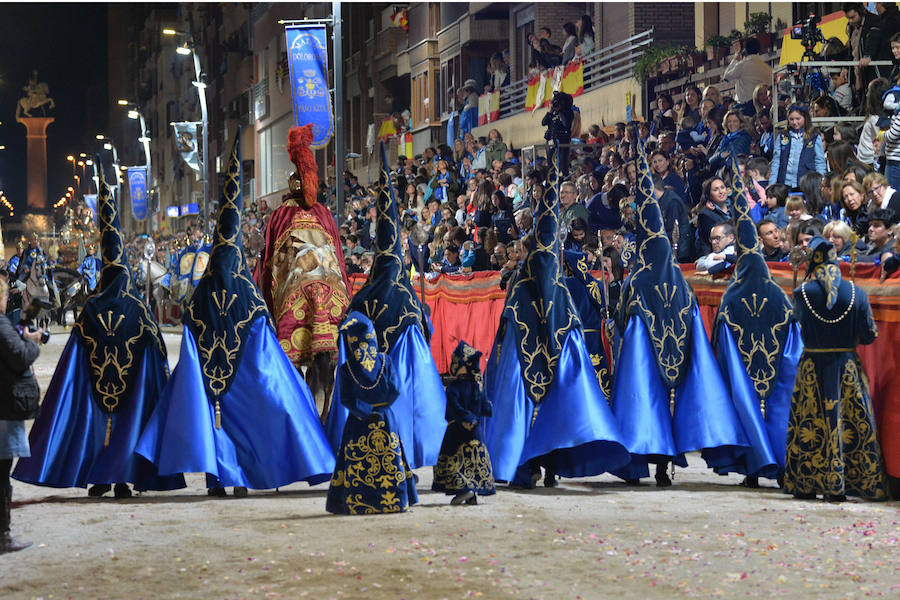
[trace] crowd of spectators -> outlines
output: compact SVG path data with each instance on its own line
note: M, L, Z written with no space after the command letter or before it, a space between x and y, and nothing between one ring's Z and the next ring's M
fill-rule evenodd
M895 246L900 205L900 116L895 116L884 94L895 86L900 107L900 28L900 16L894 3L876 3L877 15L856 4L845 6L851 43L828 40L828 56L894 60L894 68L828 69L822 90L808 102L797 102L787 79L771 90L771 69L760 57L759 42L753 38L739 41L723 79L734 84L732 94L721 93L717 87L688 85L677 101L665 93L656 97L652 120L618 124L609 135L599 125L581 126L577 104L563 139L554 125L552 108L545 121L547 137L570 147L561 170L568 175L559 187L560 219L565 248L584 252L593 266L628 266L622 258L633 238L637 143L646 150L658 200L679 261L713 273L727 269L734 261L734 177L742 178L767 261L786 261L793 247L803 248L816 233L833 241L842 260L849 260L853 245L858 260L896 269ZM413 157L400 156L392 174L400 204L404 257L410 272L453 273L498 270L504 279L523 263L530 242L531 200L545 192L546 156L527 157L505 144L497 128L484 139L466 132L451 146L439 145ZM343 181L348 201L345 214L337 215L349 273L365 273L372 264L376 188L364 189L349 171ZM533 68L551 68L594 49L591 21L586 17L576 24L566 23L558 45L548 29L540 29L533 38ZM840 122L817 128L811 118L844 115L856 112L867 117L861 127ZM408 242L410 231L421 226L429 242L420 248ZM774 121L785 121L786 126L774 131Z
M787 78L771 89L771 68L759 57L760 45L754 37L735 42L734 56L723 75L730 93L721 93L717 86L687 85L678 99L660 93L653 102L652 118L641 122L619 123L608 133L597 124L582 126L576 99L557 92L563 106L551 109L544 121L547 139L563 144L563 179L559 188L560 222L565 249L585 252L593 269L605 264L619 280L628 268L627 257L633 250L637 143L645 149L666 228L680 261L713 273L727 269L734 261L733 177L742 177L764 253L768 261L786 261L793 247L804 247L816 233L834 242L842 260L848 260L855 244L857 260L896 269L895 246L900 218L900 117L894 114L900 106L900 13L894 3L876 3L877 15L860 4L845 5L850 43L827 39L825 54L830 59L863 59L862 69L829 69L817 96L808 102L796 102ZM419 155L398 157L391 174L399 204L404 260L410 273L464 273L489 270L499 271L502 285L523 263L530 244L532 200L546 192L546 155L526 156L506 145L498 128L482 138L465 131L452 144L427 148ZM354 173L346 171L341 179L346 200L344 214L336 214L348 273L367 273L373 262L377 186L364 187ZM592 22L586 15L576 23L565 23L561 37L543 27L532 36L532 69L552 68L595 50ZM242 230L250 268L254 268L271 208L262 202L246 205ZM496 53L488 63L485 91L498 89L509 81L509 53ZM854 114L867 117L860 127L847 122L816 128L811 118ZM477 104L476 82L469 79L455 97L461 107ZM319 200L336 212L334 179L321 182ZM182 232L158 245L158 261L165 261ZM390 110L401 126L409 112L389 96ZM414 228L422 228L428 243L420 247L408 241ZM868 61L892 59L893 69L868 67ZM202 238L202 225L192 222L187 234ZM786 127L774 131L774 121L785 121ZM562 119L568 107L574 115ZM738 176L731 167L736 157Z

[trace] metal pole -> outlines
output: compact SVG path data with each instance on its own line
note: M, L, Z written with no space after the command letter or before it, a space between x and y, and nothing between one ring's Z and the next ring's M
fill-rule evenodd
M335 141L335 171L336 203L338 222L342 221L344 213L344 200L343 177L345 157L343 125L343 93L342 70L342 35L341 2L332 2L332 8L333 28L332 32L334 65L333 70L334 89Z
M206 99L205 84L202 82L200 62L195 46L192 43L192 53L194 61L196 80L201 109L202 125L203 130L202 134L203 154L203 159L201 163L203 170L203 206L202 210L203 216L203 228L204 236L207 232L209 215L209 161L208 113Z
M153 232L152 221L153 217L152 204L149 199L153 189L152 182L151 157L149 143L150 139L147 135L145 120L142 112L138 111L139 120L141 129L141 135L138 141L142 143L144 149L146 169L147 205L147 231L148 237L152 238L152 230Z

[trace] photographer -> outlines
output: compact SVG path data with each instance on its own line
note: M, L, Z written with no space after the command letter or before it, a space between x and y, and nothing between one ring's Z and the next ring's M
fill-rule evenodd
M11 499L12 490L9 477L14 458L31 456L24 420L36 416L22 411L21 401L25 397L36 408L40 396L31 366L40 353L38 345L44 330L29 331L25 329L20 336L6 315L8 290L8 285L5 279L0 278L0 554L22 550L32 545L28 542L20 542L12 538L10 531Z

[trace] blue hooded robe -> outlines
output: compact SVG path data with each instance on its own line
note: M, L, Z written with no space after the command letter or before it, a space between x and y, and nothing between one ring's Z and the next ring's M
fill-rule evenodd
M240 487L267 489L285 486L296 481L307 481L312 485L328 480L334 468L334 455L327 443L310 391L281 348L271 325L270 315L248 269L240 238L241 184L240 133L239 129L229 161L209 265L186 305L183 316L184 330L179 361L136 450L156 464L162 473L206 472L210 487Z
M159 476L153 463L134 453L139 437L157 403L168 376L166 349L158 326L146 305L135 295L120 231L118 208L101 169L99 173L98 213L100 218L102 265L98 290L90 297L77 319L43 400L41 411L30 432L31 457L20 459L13 475L18 480L51 487L86 487L91 484L133 483L135 490L169 490L186 487L182 474Z
M485 394L493 406L493 415L485 421L485 437L496 480L519 482L515 472L530 460L552 453L555 473L565 477L593 476L623 466L628 460L628 452L622 443L605 395L599 385L585 341L581 321L560 272L558 228L558 204L555 191L557 172L553 161L548 175L549 187L534 208L534 247L530 251L521 272L509 289L492 353L486 367Z
M678 466L688 466L683 453L700 450L709 467L733 464L735 448L748 445L728 389L723 380L705 332L695 297L674 260L670 242L665 233L661 212L655 196L643 148L639 146L637 190L636 194L637 258L635 266L623 285L616 318L618 346L612 396L612 405L624 443L632 454L631 465L615 474L629 481L649 475L648 462L653 458L673 461Z
M731 472L777 479L783 475L789 411L799 357L803 347L791 300L773 279L760 250L756 227L750 214L742 180L737 176L732 179L735 188L733 206L737 215L736 248L738 258L735 270L723 296L716 317L713 332L713 341L719 365L750 445L746 450L737 451L735 464L722 466L715 470L722 475ZM738 173L736 155L732 154L730 165L734 173Z

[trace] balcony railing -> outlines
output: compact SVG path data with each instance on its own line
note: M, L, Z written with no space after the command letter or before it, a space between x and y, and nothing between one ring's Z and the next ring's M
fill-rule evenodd
M584 93L631 77L635 62L653 42L653 28L620 42L594 52L583 58ZM528 82L527 78L512 83L501 89L500 104L500 118L524 112Z

